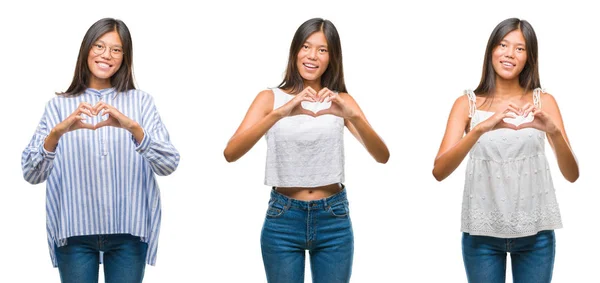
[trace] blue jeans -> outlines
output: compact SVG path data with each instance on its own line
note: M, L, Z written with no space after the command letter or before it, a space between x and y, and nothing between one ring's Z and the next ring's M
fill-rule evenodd
M302 201L289 198L273 190L271 196L261 235L261 242L262 254L268 283L304 283L305 251L309 250L312 279L313 283L326 283L349 282L352 268L354 241L345 188L341 192L324 199L312 201Z
M107 235L96 235L68 237L66 246L56 247L56 253L61 282L66 283L97 283L99 275L100 253L103 252L104 275L106 283L127 283L142 282L145 266L147 250L147 243L142 242L139 237L133 236L129 234L111 234Z
M551 282L555 255L555 235L553 230L539 232L535 235L518 238L499 238L484 236L472 236L467 233L463 233L462 244L463 254L463 258L468 280L471 283L501 283L505 282L506 270L506 261L507 251L511 256L512 270L514 283L546 283Z

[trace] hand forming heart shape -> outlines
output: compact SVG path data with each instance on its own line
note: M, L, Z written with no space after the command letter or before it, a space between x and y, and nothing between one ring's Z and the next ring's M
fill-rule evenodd
M301 103L301 107L314 113L315 114L320 111L322 110L329 109L331 106L331 102L318 102L302 101Z
M107 126L122 128L129 130L138 124L112 106L100 100L96 105L92 106L86 103L82 103L76 112L78 112L79 119L81 124L78 128L83 128L95 130ZM92 119L86 119L87 116ZM89 121L84 122L85 120Z
M534 120L534 116L533 113L530 112L527 116L522 116L514 114L516 113L510 112L516 117L512 118L503 118L503 121L506 123L511 124L517 127L518 127L523 124L531 122Z
M82 122L86 124L93 126L93 130L97 129L96 125L99 123L108 119L108 115L107 115L100 110L100 107L101 109L103 105L100 101L95 105L91 107L93 108L89 109L88 109L91 114L91 115L85 112L82 112L78 115L82 117ZM99 119L94 119L94 118L98 118Z

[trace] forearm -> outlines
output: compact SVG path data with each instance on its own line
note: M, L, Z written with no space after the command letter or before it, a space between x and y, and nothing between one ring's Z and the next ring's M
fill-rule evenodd
M467 155L468 153L483 133L476 127L466 135L453 147L439 156L434 163L434 168L432 172L437 181L441 181L450 175L461 163Z
M554 151L557 158L558 165L561 172L564 177L570 182L574 182L578 179L579 175L579 170L577 161L569 145L565 139L561 131L557 131L557 132L553 134L549 134L548 136L553 146Z
M249 128L233 136L229 141L224 151L225 159L229 162L233 162L240 158L252 148L265 134L273 125L283 117L275 111L272 111L260 120L260 121Z
M147 126L147 129L152 129L152 131L146 131L144 127L139 126L139 129L142 133L131 132L132 138L136 145L136 150L150 165L154 173L161 176L166 176L174 172L178 166L180 158L179 153L170 141L168 132L164 126L160 123L154 126ZM142 139L138 144L136 135L141 135Z
M132 122L134 123L127 129L132 135L138 144L141 143L145 135L144 136L144 131L142 127L136 122Z
M44 141L44 149L49 152L55 152L57 146L60 138L62 136L56 129L52 129Z
M388 149L386 145L369 124L364 118L359 116L353 119L348 119L352 124L356 130L363 144L367 150L376 161L380 163L386 163L389 159L390 154Z
M45 149L45 144L48 139L41 135L35 135L30 143L24 151L22 155L22 164L23 176L26 181L32 184L37 184L46 180L52 170L54 160L56 155L55 151L58 143L54 143L53 150L51 151Z

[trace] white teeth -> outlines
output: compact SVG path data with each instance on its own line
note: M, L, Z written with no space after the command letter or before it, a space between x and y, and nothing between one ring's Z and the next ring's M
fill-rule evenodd
M510 63L506 62L502 62L502 63L504 66L513 67L514 65Z
M311 68L317 68L317 66L312 64L304 63L305 66Z
M109 68L110 66L111 65L104 63L101 62L97 63L99 67L104 68Z

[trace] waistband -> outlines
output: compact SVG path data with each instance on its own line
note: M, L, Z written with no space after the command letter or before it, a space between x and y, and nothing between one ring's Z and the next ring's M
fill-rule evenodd
M327 208L327 207L340 202L347 201L347 196L345 187L342 183L342 187L341 191L329 197L317 200L306 201L294 199L284 195L278 192L274 189L271 190L271 200L279 203L283 205L288 208L291 207L303 209L316 209Z

